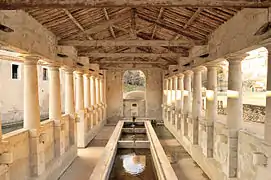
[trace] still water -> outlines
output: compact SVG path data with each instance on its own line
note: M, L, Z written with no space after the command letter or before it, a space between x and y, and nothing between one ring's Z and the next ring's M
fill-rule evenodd
M112 180L157 180L156 174L152 159L151 153L149 149L118 149L114 164L113 165L109 179Z

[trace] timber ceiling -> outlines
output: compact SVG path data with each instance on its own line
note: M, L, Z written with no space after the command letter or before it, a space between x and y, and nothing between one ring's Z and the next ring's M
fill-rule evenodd
M182 57L188 57L190 48L195 45L201 45L207 43L209 35L221 25L234 16L237 12L241 10L241 7L222 8L222 7L203 8L185 7L139 7L135 8L127 7L114 7L108 8L102 7L100 8L94 8L46 9L26 9L26 11L45 27L56 35L59 40L59 44L66 45L74 45L77 49L80 56L88 56L90 63L99 63L102 68L115 67L125 64L150 64L154 67L164 67L177 64L178 59ZM164 45L159 46L144 44L143 40L162 40L162 42L170 42L179 40L183 42L177 45ZM93 45L93 42L99 42L99 40L110 40L101 45ZM134 45L126 45L126 41L137 40ZM122 44L108 45L109 43L122 41Z

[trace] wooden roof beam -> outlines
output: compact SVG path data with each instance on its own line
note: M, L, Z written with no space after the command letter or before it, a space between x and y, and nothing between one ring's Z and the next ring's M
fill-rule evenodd
M185 29L194 22L194 21L203 10L202 8L198 8L194 14L192 16L187 22L184 26L183 28Z
M157 18L157 21L159 21L162 16L164 11L164 7L161 7ZM155 23L152 33L151 39L153 39L154 36L157 28L157 24Z
M13 9L36 8L71 8L69 7L78 8L86 8L109 7L140 7L157 6L172 7L176 6L183 7L231 7L262 8L266 8L271 6L271 1L247 0L206 0L181 0L183 1L177 0L173 0L169 2L168 0L148 0L150 1L142 0L133 1L121 0L116 1L114 0L95 1L91 0L64 0L60 1L52 0L33 1L25 0L0 0L0 9Z
M91 47L107 47L126 46L145 46L150 47L148 46L154 47L158 47L163 46L170 47L189 46L189 47L195 45L203 45L204 43L204 41L196 40L192 41L184 40L82 40L84 41L78 40L61 40L57 43L60 45L80 46Z
M116 36L112 26L111 24L109 27L110 32L114 39L116 39ZM107 9L105 8L103 8L103 10L105 17L108 22L109 19L109 15L108 17Z
M176 53L165 53L161 54L157 53L99 53L85 52L83 53L83 52L78 54L81 56L84 56L96 58L104 57L105 58L123 58L121 57L130 58L138 57L141 58L173 58L182 57L182 54Z
M84 34L85 30L82 26L73 16L67 9L63 9L63 10L65 13L74 24L75 24ZM85 33L86 37L90 40L93 40L93 38L86 34Z

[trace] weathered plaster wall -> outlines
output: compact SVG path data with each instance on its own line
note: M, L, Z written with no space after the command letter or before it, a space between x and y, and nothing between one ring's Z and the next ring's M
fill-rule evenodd
M5 11L0 11L0 23L14 30L14 32L7 33L0 30L0 42L27 52L29 53L38 54L49 59L54 60L56 59L56 44L57 44L55 35L44 27L28 14L22 10L14 10L10 11L9 10Z
M24 72L24 68L22 63L15 63L20 65L19 70L19 79L11 79L11 66L12 62L8 61L1 60L0 63L0 110L2 118L2 124L15 122L23 120L24 98L23 100ZM48 117L49 107L49 80L43 80L42 66L38 66L38 76L39 92L39 96L40 110L41 118L45 118ZM60 75L61 79L61 92L62 110L64 113L64 73L61 71Z
M163 84L163 75L162 70L158 69L154 69L150 70L142 71L145 73L146 79L146 92L147 112L147 117L154 118L157 120L162 120L162 107L161 107L163 100L162 102L163 94L162 96L163 90L162 92Z
M120 120L118 119L123 116L122 110L123 104L122 100L123 96L122 89L123 89L122 78L124 72L122 71L117 71L109 70L111 71L107 71L106 82L107 86L106 87L106 91L107 111L107 116L108 120L116 121Z
M240 131L238 144L239 148L238 155L239 159L238 164L239 169L238 173L238 177L243 180L267 180L271 179L271 163L270 165L271 159L270 160L271 152L271 146L265 143L264 143L263 139L261 139L245 131ZM259 161L255 160L260 156L263 157L262 161L258 158Z
M270 36L271 32L265 34L261 36L255 36L256 31L265 23L267 22L268 13L268 9L255 9L245 8L228 21L222 25L215 31L211 35L209 41L210 59L214 60L218 58L221 58L230 53L233 53L249 47L255 45L267 37Z
M145 103L146 105L145 100L136 100L128 99L124 99L123 101L124 117L131 117L131 111L132 107L131 109L132 104L136 103L138 108L138 117L145 117L146 108L145 105Z
M108 72L107 70L106 81L107 86L106 89L106 96L108 108L107 109L107 116L108 120L117 121L118 121L120 117L123 117L123 80L122 82L123 75L125 71L123 70L109 70ZM162 101L162 70L158 69L152 69L148 70L144 69L138 69L140 70L145 74L146 80L146 117L158 119L156 120L162 120L162 111L161 107Z

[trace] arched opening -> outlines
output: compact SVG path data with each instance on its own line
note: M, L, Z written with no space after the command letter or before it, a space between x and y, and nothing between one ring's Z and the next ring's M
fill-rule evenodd
M146 80L145 74L140 70L128 70L124 72L123 77L123 116L126 117L143 117L145 116L146 108Z

